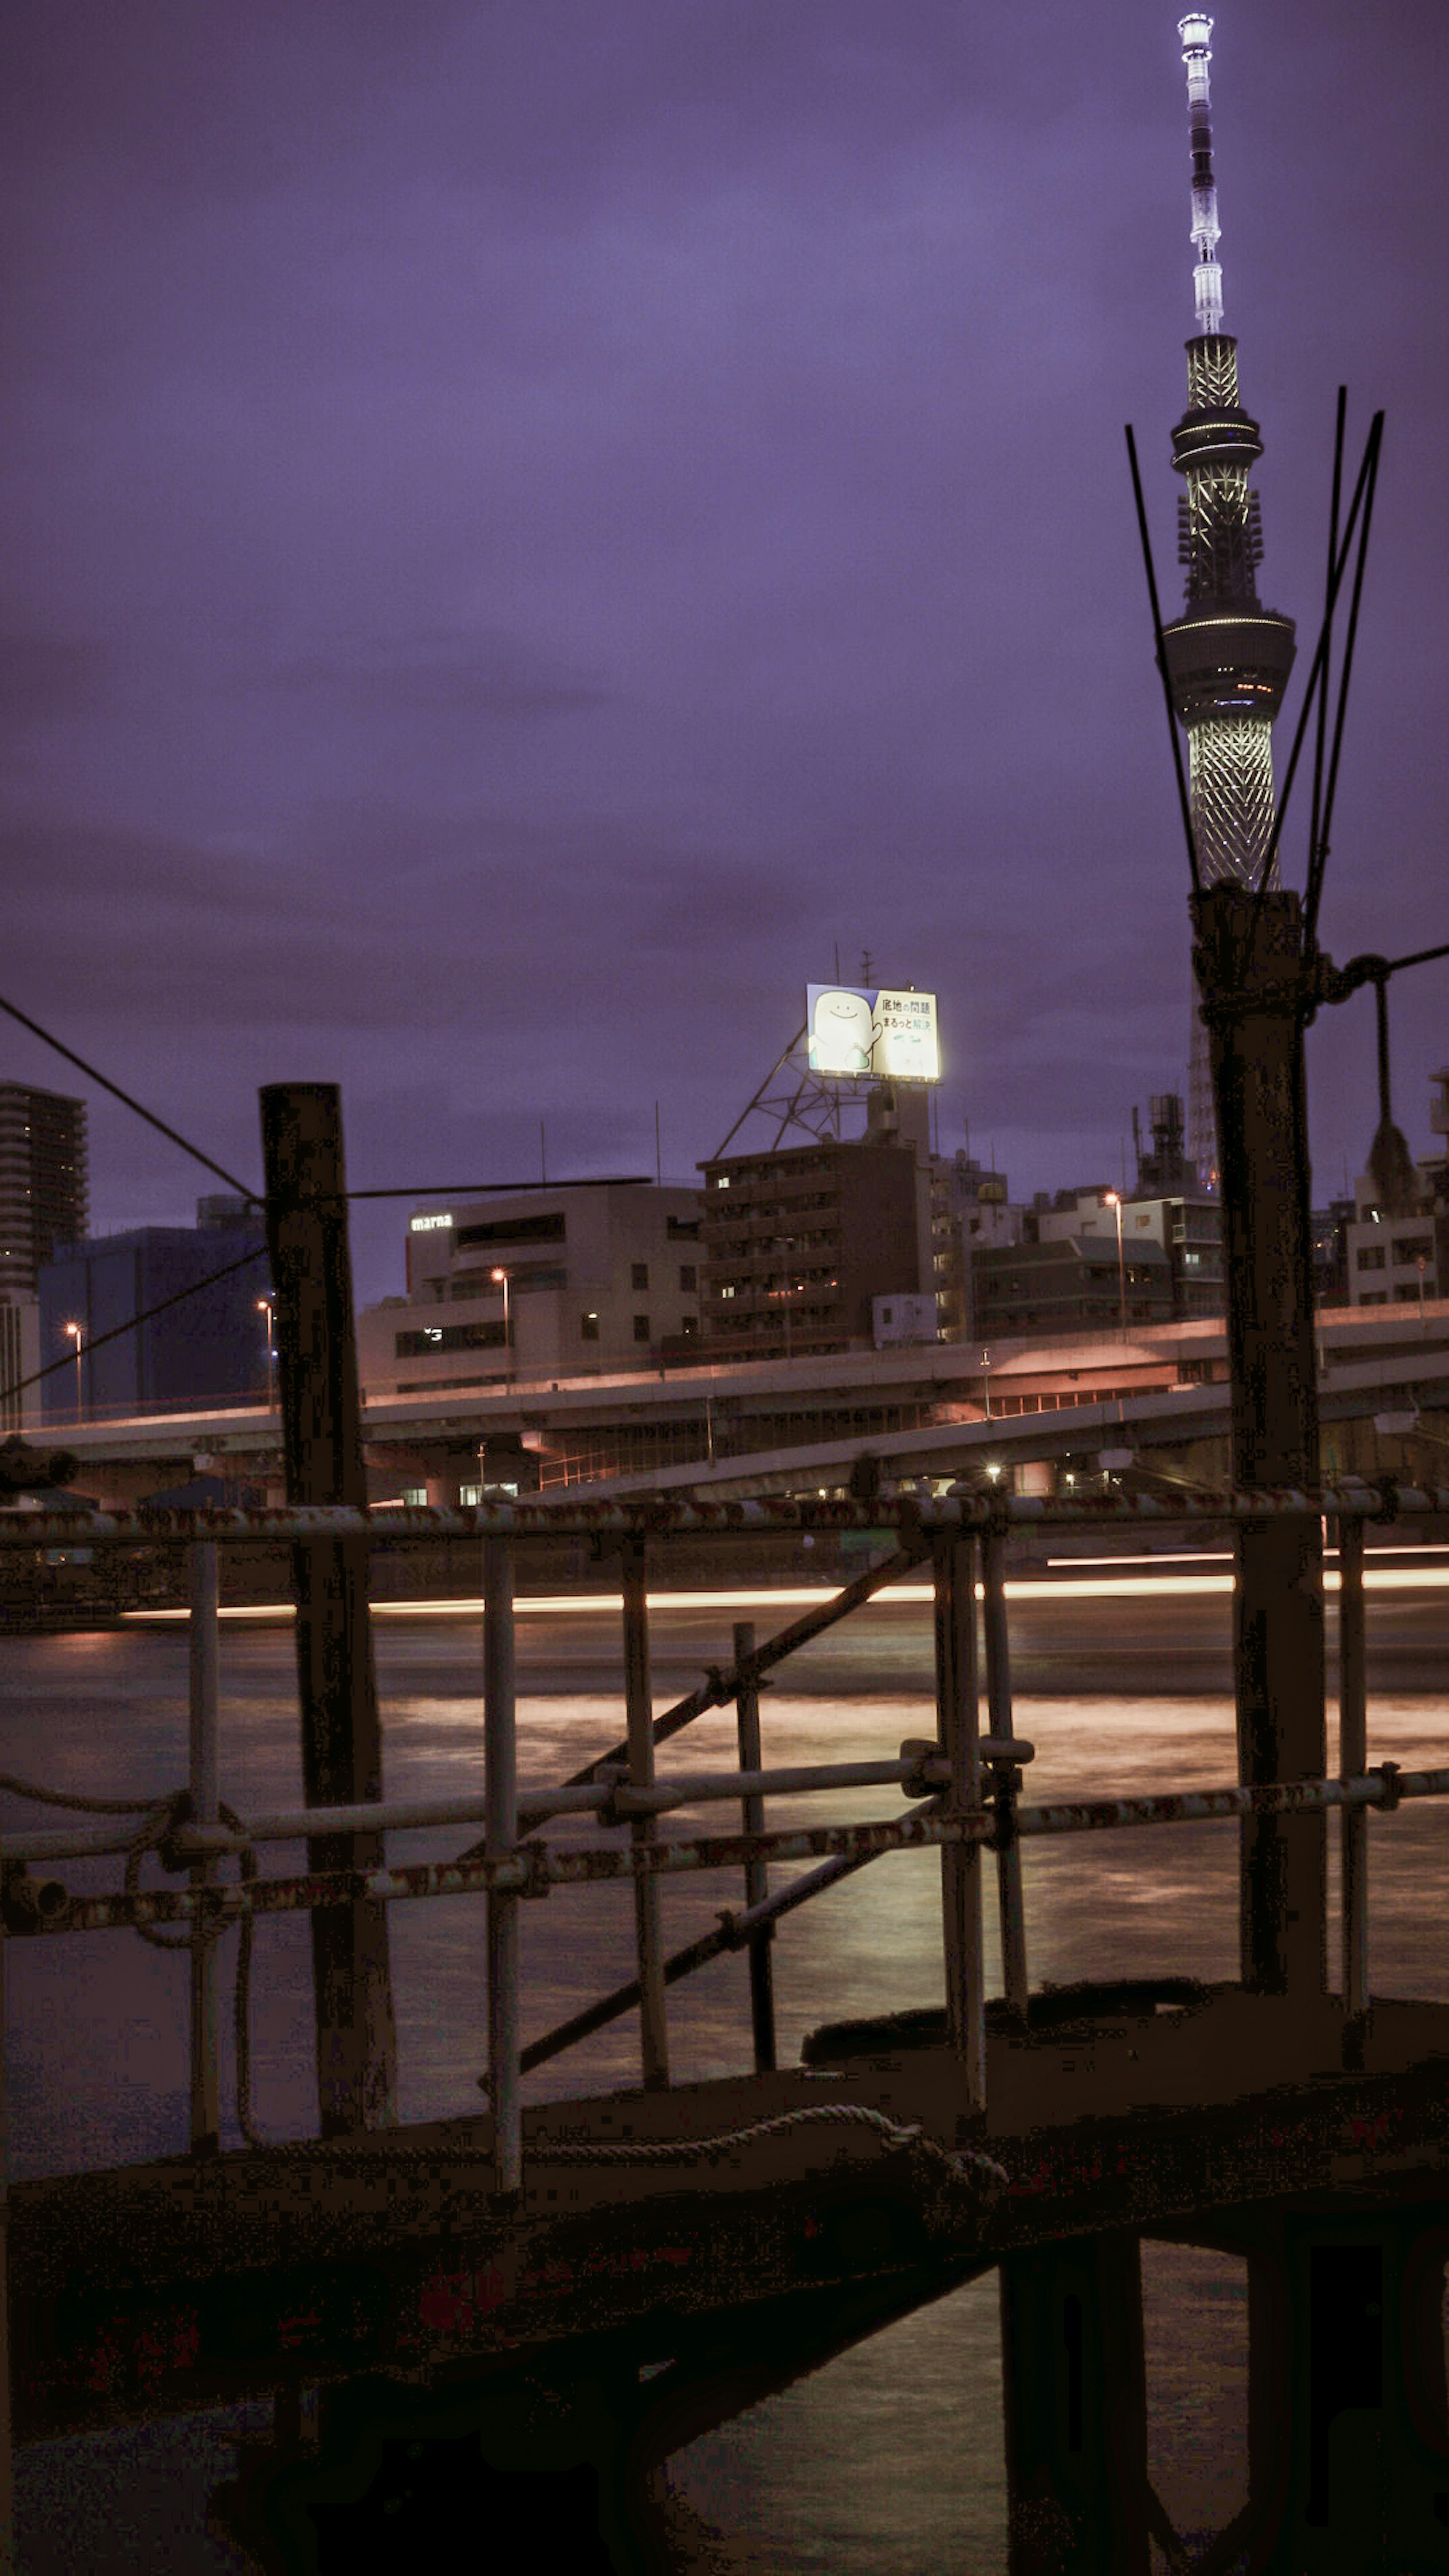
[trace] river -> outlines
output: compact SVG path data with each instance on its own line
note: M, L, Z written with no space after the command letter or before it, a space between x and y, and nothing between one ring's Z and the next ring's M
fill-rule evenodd
M1005 2576L1006 2543L996 2279L986 2274L678 2455L670 2466L670 2542L678 2569L857 2576ZM1036 1745L1027 1798L1166 1790L1233 1777L1227 1594L1211 1561L1147 1569L1152 1592L1099 1596L1028 1594L1011 1602L1017 1728ZM176 2153L186 2136L186 1964L122 1933L7 1944L11 2173L17 2177ZM1230 1977L1236 1967L1235 1829L1215 1823L1024 1845L1031 1980L1140 1973ZM19 2538L25 2576L242 2570L248 2562L203 2527L204 2495L229 2469L237 2412L27 2448L17 2459ZM103 1795L162 1792L185 1780L185 1630L138 1627L4 1642L0 1766L47 1785ZM1144 2246L1153 2479L1180 2532L1207 2535L1245 2495L1245 2287L1240 2267L1204 2252ZM781 2064L820 2020L941 2001L938 1857L925 1852L890 1856L786 1920L774 1949ZM780 1763L877 1757L932 1729L930 1607L921 1599L878 1603L783 1667L761 1704L766 1761ZM462 1898L390 1909L402 2120L476 2110L485 2049L482 1900ZM387 1789L390 1795L455 1794L481 1776L477 1618L393 1615L376 1623ZM1380 1557L1370 1596L1370 1760L1446 1761L1449 1550ZM562 1777L621 1735L616 1619L523 1606L519 1622L520 1753L525 1788ZM1373 1991L1449 1998L1441 1931L1445 1820L1425 1803L1370 1820ZM285 1625L234 1624L223 1632L222 1796L241 1811L301 1800L292 1647ZM282 1915L258 1927L253 1988L254 2116L268 2137L302 2137L315 2122L306 1918ZM529 2037L632 1971L628 1890L563 1891L523 1910L524 2028ZM739 2071L750 2058L744 1962L726 1957L670 1992L671 2063L681 2079ZM763 1637L791 1613L762 1595L661 1608L652 1625L656 1708L728 1657L731 1620L752 1615ZM526 2081L533 2101L637 2081L637 2021L628 2018ZM734 1757L733 1712L703 1718L660 1756L664 1771L719 1767ZM668 1946L707 1928L737 1888L664 1881ZM770 1819L899 1813L897 1791L777 1801ZM398 1834L392 1857L439 1857L447 1838ZM118 1863L66 1868L76 1888L116 1883ZM300 1867L301 1849L278 1848L266 1867ZM1001 1983L988 1913L988 1993ZM5 1797L7 1827L37 1814ZM239 2143L227 2088L223 2144Z

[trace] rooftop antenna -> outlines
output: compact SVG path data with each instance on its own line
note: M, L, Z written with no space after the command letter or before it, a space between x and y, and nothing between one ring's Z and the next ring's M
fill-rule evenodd
M1222 332L1222 271L1216 255L1220 234L1212 156L1209 74L1212 18L1201 12L1190 12L1179 21L1179 34L1187 76L1192 164L1192 215L1191 238L1195 248L1194 291L1197 333L1203 337Z

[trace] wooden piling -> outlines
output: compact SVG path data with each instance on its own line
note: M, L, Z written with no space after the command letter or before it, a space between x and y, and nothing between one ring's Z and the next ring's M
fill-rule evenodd
M1239 1489L1314 1492L1320 1475L1311 1250L1310 1188L1303 1033L1317 991L1297 894L1274 891L1261 899L1235 883L1193 896L1196 974L1209 1035L1219 1142L1232 1412L1233 1482ZM1323 1776L1326 1763L1321 1522L1309 1508L1302 1517L1244 1522L1239 1529L1234 1639L1239 1778L1252 1785ZM1240 1841L1240 1942L1242 1981L1252 1990L1317 1998L1327 1985L1326 1832L1321 1816L1245 1819Z
M260 1094L268 1244L275 1298L275 1334L288 1505L347 1504L364 1511L367 1501L354 1330L339 1090L330 1084L266 1086ZM369 1544L361 1540L297 1544L293 1551L304 1796L308 1806L378 1801L382 1792L380 1728L368 1606ZM321 2135L329 2139L396 2120L396 2048L385 1906L372 1899L311 1914ZM382 1867L385 1837L379 1832L309 1838L308 1870Z

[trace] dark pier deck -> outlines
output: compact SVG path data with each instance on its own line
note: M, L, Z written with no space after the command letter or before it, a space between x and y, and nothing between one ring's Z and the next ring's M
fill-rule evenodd
M14 2424L19 2441L377 2371L443 2379L548 2359L595 2342L624 2365L676 2364L702 2330L738 2346L732 2367L771 2385L778 2356L759 2319L788 2320L816 2360L854 2337L836 2294L871 2283L893 2314L1022 2248L1116 2230L1232 2242L1235 2219L1315 2195L1340 2206L1449 2201L1449 2007L1378 2002L1362 2035L1362 2069L1344 2072L1345 2017L1332 2000L1311 2016L1288 2002L1219 1988L1188 2004L1085 2013L1030 2035L999 2028L988 2035L988 2112L968 2113L957 2059L946 2045L830 2049L831 2065L576 2100L523 2114L523 2190L499 2207L490 2117L29 2182L10 2190L10 2281Z
M746 1508L591 1515L588 1527L624 1552L624 1738L568 1781L520 1795L515 1775L512 1582L527 1511L376 1516L421 1535L465 1521L485 1540L481 1786L449 1801L310 1800L303 1810L239 1817L218 1796L217 1546L283 1516L198 1515L192 1530L191 1780L165 1801L4 1836L6 1930L14 1937L173 1926L191 1954L191 2151L147 2166L17 2183L8 2192L9 2430L17 2442L270 2397L276 2434L249 2452L224 2514L264 2570L327 2570L327 2515L363 2509L388 2442L472 2444L473 2475L534 2479L551 2514L583 2467L616 2566L626 2566L641 2483L673 2450L988 2267L1000 2272L1014 2572L1035 2569L1032 2513L1058 2531L1061 2576L1148 2576L1153 2543L1174 2572L1192 2565L1148 2482L1139 2244L1155 2236L1241 2253L1250 2271L1251 2513L1198 2566L1338 2570L1341 2419L1369 2422L1398 2568L1438 2567L1449 2514L1449 2431L1440 2312L1449 2242L1449 2006L1370 1998L1367 1811L1449 1794L1449 1772L1368 1767L1364 1709L1363 1522L1388 1511L1440 1513L1449 1497L1358 1490L1320 1498L1254 1495L1172 1504L1171 1516L1282 1527L1338 1516L1341 1776L1288 1774L1159 1796L1032 1806L1021 1795L1033 1748L1013 1732L1004 1563L1013 1520L1101 1521L1091 1506L974 1502L869 1507L897 1526L895 1550L764 1642L738 1626L732 1662L660 1715L651 1701L645 1553L675 1523L722 1534L759 1524ZM1075 1836L1087 1871L1098 1836L1216 1817L1240 1834L1244 1891L1309 1889L1327 1959L1325 1832L1339 1810L1341 1990L1160 1980L1032 1988L1020 1849L1033 1836ZM891 1851L939 1850L945 2007L815 2031L797 2068L776 2066L770 1942L793 1910ZM933 1581L936 1731L869 1762L763 1769L756 1695L772 1667L917 1567ZM296 1909L328 1927L316 1990L321 2138L220 2151L218 1935ZM385 1926L390 1905L473 1891L487 1894L488 2111L423 2127L397 2127ZM569 2022L522 2045L518 1909L560 1887L630 1883L637 1975ZM715 2082L670 2080L667 1989L727 1949L748 1957L753 2067ZM638 2016L640 2088L522 2108L522 2076L621 2015ZM660 1940L660 1881L706 1870L744 1886L744 1907L670 1959ZM706 1710L736 1707L739 1769L658 1775L655 1751ZM896 1817L769 1830L770 1797L894 1785ZM85 1897L36 1872L104 1851L128 1857L124 1888ZM287 1533L338 1553L369 1526L358 1513L320 1508L291 1516ZM390 1866L389 1828L451 1831L451 1858ZM982 1908L993 1879L1006 1992L984 1997ZM259 1872L265 1844L307 1837L310 1869L293 1878ZM675 1833L674 1808L732 1804L731 1831ZM592 1841L545 1839L558 1814L606 1829ZM864 1505L769 1507L834 1526ZM1139 1501L1105 1515L1116 1525L1169 1517ZM99 1517L87 1535L122 1545L131 1524ZM772 1858L817 1864L772 1888Z

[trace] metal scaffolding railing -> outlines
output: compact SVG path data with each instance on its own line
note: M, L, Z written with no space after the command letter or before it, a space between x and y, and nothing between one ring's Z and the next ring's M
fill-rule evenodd
M7 1903L42 1933L175 1926L191 1950L190 2085L192 2143L216 2138L219 2079L217 1938L230 1922L331 1905L482 1893L488 1898L488 2067L499 2191L521 2186L521 2077L626 2012L639 2009L645 2087L669 2085L666 1988L725 1951L748 1950L755 2067L775 2064L769 1941L786 1914L889 1851L940 1849L948 2040L960 2063L966 2110L984 2109L986 2080L982 1852L994 1858L1006 2008L1025 2019L1029 1982L1020 1846L1028 1840L1143 1825L1341 1810L1341 1964L1345 2010L1361 2016L1368 1999L1367 1810L1449 1793L1449 1768L1410 1772L1366 1763L1364 1524L1449 1511L1449 1490L1345 1486L1320 1494L1226 1494L1078 1501L956 1495L933 1504L615 1504L562 1514L521 1503L472 1509L0 1513L0 1547L188 1542L190 1576L189 1780L164 1800L47 1800L105 1810L108 1821L48 1825L0 1835ZM1019 1794L1034 1749L1014 1732L1004 1557L1013 1530L1241 1523L1322 1515L1339 1531L1340 1776L1030 1806ZM251 1541L328 1539L478 1537L483 1557L482 1779L468 1795L234 1813L219 1801L218 1547ZM514 1589L518 1551L561 1529L617 1539L622 1557L625 1738L564 1783L520 1793L515 1722ZM898 1543L866 1572L757 1645L751 1625L735 1627L733 1660L656 1718L650 1694L647 1552L674 1534L736 1534L783 1528L885 1530ZM757 1691L770 1670L923 1564L930 1568L934 1613L936 1732L877 1760L773 1767L761 1761ZM636 1976L525 2046L520 2023L518 1905L560 1888L626 1881L634 1887ZM260 1877L260 1846L326 1835L476 1826L483 1837L444 1861ZM702 1938L665 1957L658 1908L663 1877L741 1871L745 1903ZM912 1803L898 1818L767 1828L768 1799L896 1785ZM657 1776L656 1751L703 1712L735 1705L740 1765L704 1774ZM126 1886L115 1894L79 1895L30 1874L33 1863L126 1854ZM738 1804L741 1830L668 1838L658 1828L667 1814ZM551 1847L541 1829L563 1815L628 1829L629 1842ZM138 1863L148 1849L188 1884L142 1891ZM768 1863L802 1858L822 1866L771 1892ZM243 1862L241 1884L222 1884L218 1868L233 1853Z

